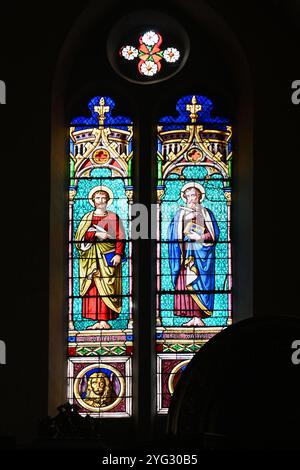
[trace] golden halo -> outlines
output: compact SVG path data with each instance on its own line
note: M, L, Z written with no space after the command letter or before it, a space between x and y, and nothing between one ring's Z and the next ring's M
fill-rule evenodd
M185 202L185 199L183 195L184 191L190 188L197 188L202 194L201 199L200 197L200 202L202 202L205 197L205 190L203 186L196 182L191 182L193 183L188 183L183 186L181 190L181 197Z
M92 364L87 366L80 371L74 381L74 394L79 404L86 409L90 411L102 412L111 410L120 403L125 396L125 380L123 376L120 371L109 364L103 363L101 364ZM81 398L79 389L81 381L86 373L90 370L95 368L99 369L104 368L111 370L117 377L120 383L120 392L118 397L114 401L114 402L109 405L99 406L101 407L96 407L89 405Z
M88 199L90 204L94 207L95 207L92 199L93 194L97 191L104 191L108 193L110 198L108 202L107 203L107 207L111 205L114 198L113 193L108 187L100 185L101 186L96 186L91 189L89 193Z

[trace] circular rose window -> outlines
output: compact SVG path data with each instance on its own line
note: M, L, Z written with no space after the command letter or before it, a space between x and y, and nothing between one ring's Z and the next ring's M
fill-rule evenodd
M189 39L184 29L176 20L165 14L158 12L145 10L130 14L120 20L113 28L108 38L107 47L107 52L110 63L114 70L124 78L135 83L144 84L155 83L169 78L179 72L184 65L189 55Z

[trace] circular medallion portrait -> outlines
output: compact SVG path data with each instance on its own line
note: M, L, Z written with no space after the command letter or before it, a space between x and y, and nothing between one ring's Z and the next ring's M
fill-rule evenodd
M90 365L81 370L76 377L74 385L74 394L79 404L86 409L95 412L102 412L111 410L118 405L125 395L125 381L120 371L110 365L102 365L98 366Z
M187 365L190 361L190 359L179 363L173 368L169 376L168 385L169 391L171 395L174 393L174 390L176 386L181 375L185 369Z

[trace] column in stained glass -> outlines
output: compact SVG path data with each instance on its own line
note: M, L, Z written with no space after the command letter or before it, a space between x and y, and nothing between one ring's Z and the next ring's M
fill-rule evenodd
M69 198L69 326L68 349L68 398L70 402L79 406L79 411L82 415L89 414L94 417L121 417L130 416L132 411L132 359L133 337L132 300L132 245L130 239L133 188L131 178L132 143L133 127L130 118L122 116L113 116L114 101L109 97L101 97L97 96L88 103L92 116L73 119L70 126L70 175Z
M227 119L212 116L213 103L204 96L195 95L182 97L176 105L177 117L167 116L160 119L157 130L158 135L157 154L158 181L157 190L157 302L156 325L157 375L157 411L162 414L167 413L171 397L180 375L193 355L212 337L232 322L231 277L230 209L231 205L231 142L232 130Z

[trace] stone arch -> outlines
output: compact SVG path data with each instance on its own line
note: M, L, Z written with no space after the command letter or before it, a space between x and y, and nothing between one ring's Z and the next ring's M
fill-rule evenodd
M49 358L49 414L55 413L56 406L66 401L66 383L67 371L65 358L67 319L65 302L66 282L66 258L65 254L67 227L67 214L63 203L67 197L67 174L64 156L66 152L66 130L68 111L67 96L70 90L69 83L77 58L77 54L91 29L100 25L102 20L108 18L112 22L117 20L124 12L121 0L110 2L92 1L74 23L65 40L58 59L52 88L51 170L50 277L50 289ZM252 88L249 68L246 56L237 38L227 25L221 16L204 1L195 3L191 0L169 0L167 9L174 12L173 16L187 23L193 21L207 38L207 43L212 45L219 53L221 67L231 71L231 77L227 79L232 83L232 89L230 93L223 85L219 96L227 96L232 106L236 156L234 180L235 195L233 213L233 222L234 277L234 313L236 319L243 319L252 315L252 252L252 193L253 131ZM150 428L155 410L153 396L148 390L149 404L142 420L135 420L138 432L145 435ZM134 410L135 417L142 413L142 389L140 383L135 385L136 403ZM151 385L150 369L153 365L154 355L148 370L148 379L144 381L146 387ZM128 84L130 102L134 101L135 92L132 85ZM169 92L174 94L181 92L178 80ZM137 340L141 342L145 333L140 326L137 330ZM151 8L162 9L161 2L155 1ZM208 83L203 77L198 79L199 87L205 83L209 89ZM134 10L136 6L133 1L126 4L126 8ZM138 360L134 369L135 374L141 371ZM220 73L217 68L210 71L210 76ZM102 87L101 77L94 86Z

